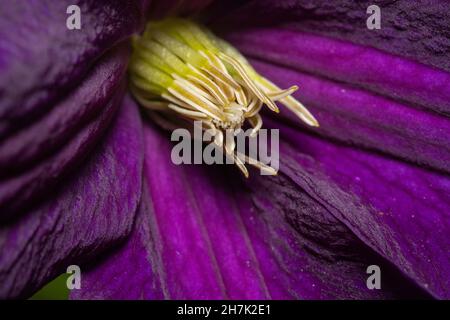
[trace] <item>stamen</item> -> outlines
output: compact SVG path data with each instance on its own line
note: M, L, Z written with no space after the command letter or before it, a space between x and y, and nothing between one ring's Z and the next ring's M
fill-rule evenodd
M205 60L204 58L189 46L177 40L163 32L159 31L154 31L151 37L162 45L168 48L175 54L185 62L189 62L195 65L203 65Z
M209 129L213 131L213 136L214 134L215 139L218 139L218 135L222 132L217 130L217 129L211 121L207 120L206 120L202 122L207 131ZM223 138L223 133L222 135L222 140Z
M299 102L295 99L290 96L282 99L281 98L281 102L301 119L308 124L312 126L318 127L319 124L312 114ZM257 79L257 84L267 92L272 91L279 91L280 89L274 84L268 80L261 77Z
M252 117L259 112L263 104L263 102L259 100L255 99L255 104L250 108L249 109L246 114L246 117Z
M245 162L250 164L261 170L265 171L268 175L277 175L277 171L273 168L259 161L244 154L237 152L238 157L242 157L244 160L245 158Z
M232 87L235 89L239 89L240 85L229 75L227 70L226 68L220 60L216 56L212 55L207 55L205 52L201 51L200 54L204 57L206 58L209 63L209 66L212 72L222 77L222 79Z
M189 72L189 71L185 63L168 49L163 46L154 40L150 40L150 41L142 43L142 47L147 51L150 52L161 59L166 64L171 67L172 71L177 72L180 74L185 74Z
M219 101L222 106L226 105L229 101L226 96L226 95L220 87L210 79L208 77L204 75L194 67L190 65L189 66L194 74L192 75L188 75L187 78L192 81L194 82L198 82L200 84L212 94Z
M168 93L164 93L160 96L163 98L177 105L184 107L185 109L192 110L198 110L193 106L188 104L182 101L169 92Z
M167 88L172 84L173 80L171 77L149 64L143 61L139 61L131 64L131 69L136 77L137 75L143 80L138 82L141 84L145 81L153 85L154 86L158 86L162 88ZM155 92L155 94L160 94L160 92Z
M239 90L234 90L234 94L237 102L241 105L247 105L248 103L245 92L244 91L242 88L239 88Z
M244 163L239 157L237 154L233 154L232 157L235 163L247 179L249 176L249 174L247 169Z
M223 141L224 139L223 132L219 130L217 130L217 134L216 134L214 142L217 146L222 147L223 147ZM213 125L214 129L216 128Z
M253 128L250 134L250 137L255 137L262 126L262 119L260 115L258 114L256 114L252 117L248 118L248 120L250 124Z
M148 95L158 96L158 92L164 92L164 88L150 83L139 76L135 75L134 74L131 78L132 82L132 87L135 88L136 93L138 91L142 93L144 92Z
M211 70L207 68L202 68L202 72L203 71L209 76L215 80L216 82L221 88L225 94L228 102L233 100L234 96L234 90L232 86L228 83L227 84L226 79L225 79L220 76L220 73L214 72Z
M208 117L204 113L196 111L189 110L175 105L171 103L170 102L167 106L167 107L180 114L186 116L191 119L196 120L205 119Z
M175 87L171 87L167 89L171 93L176 97L189 104L193 106L198 110L208 115L214 119L215 119L219 121L223 120L219 116L215 114L210 110L209 110L207 105L202 105L203 101L199 101L195 96L188 91L182 90L181 88Z
M294 85L287 89L278 91L269 92L267 93L270 98L274 101L277 101L282 99L292 94L296 91L298 90L298 86Z
M217 106L217 102L215 98L210 95L209 93L202 89L197 87L195 84L180 77L175 74L173 74L174 82L193 94L193 95L204 98L208 101L208 106L209 106L213 109L220 110L219 106Z
M190 121L202 120L202 130L212 129L214 136L213 142L223 153L226 157L231 159L247 178L248 172L245 162L269 174L276 174L276 170L259 161L239 152L236 148L235 136L224 141L224 134L229 130L238 133L246 120L252 128L251 137L257 136L264 123L259 113L264 103L271 111L280 112L274 101L279 101L308 125L318 126L317 120L303 105L291 96L299 87L294 85L287 89L282 90L267 79L259 75L239 52L229 44L213 35L210 31L188 20L175 18L149 23L141 36L134 36L132 44L134 50L130 63L130 75L131 91L140 105L144 107L151 118L159 125L172 130L181 126L191 130Z
M226 152L230 154L234 154L235 149L236 145L234 139L229 139L227 136L227 139L225 141L225 146Z
M224 54L220 53L219 52L219 56L226 61L232 65L244 81L248 86L251 91L259 98L264 102L265 102L270 109L278 113L279 111L278 107L261 91L254 84L252 80L250 79L245 71L237 61L230 57Z

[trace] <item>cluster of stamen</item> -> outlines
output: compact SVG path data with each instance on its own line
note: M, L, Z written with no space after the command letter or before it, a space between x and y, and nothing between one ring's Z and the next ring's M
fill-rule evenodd
M312 126L318 126L317 121L305 107L291 96L299 87L295 86L282 90L265 78L259 75L239 52L226 42L218 38L202 27L190 21L181 19L167 19L159 22L150 22L143 34L134 38L133 44L134 50L130 65L131 90L141 105L150 111L151 117L160 125L168 129L174 129L184 125L182 119L192 122L201 120L205 130L212 129L215 134L214 142L227 156L232 158L244 174L248 177L248 172L245 166L246 162L265 170L270 171L269 167L258 161L236 152L234 142L224 141L225 130L240 130L246 121L252 128L251 136L256 136L263 123L259 113L264 104L273 112L280 112L274 101L279 101L306 123Z

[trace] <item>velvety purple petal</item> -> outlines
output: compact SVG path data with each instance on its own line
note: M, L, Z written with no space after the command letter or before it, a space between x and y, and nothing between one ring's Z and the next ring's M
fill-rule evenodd
M73 290L70 298L81 299L103 299L108 298L121 299L165 299L167 293L161 282L161 275L157 269L162 270L162 266L159 254L160 249L154 239L161 236L157 234L151 201L149 197L148 186L143 184L142 198L138 209L133 231L127 239L125 244L114 248L103 257L94 259L83 268L82 290Z
M381 151L448 172L449 156L449 124L447 118L418 110L425 108L447 113L447 73L366 48L305 34L286 32L291 35L292 51L289 47L282 50L275 47L276 38L274 33L287 35L282 31L276 32L270 31L272 37L254 32L248 37L234 37L252 55L292 68L360 86L406 102L395 102L343 84L303 73L258 63L259 70L281 85L299 84L301 89L297 96L318 117L321 127L317 132L331 138ZM294 149L311 154L341 188L352 192L363 201L363 205L374 208L369 214L363 215L360 209L350 210L349 199L345 197L336 216L347 224L362 239L390 260L418 283L438 297L447 299L450 276L448 272L450 264L448 240L450 203L448 178L416 167L346 147L341 147L298 133ZM258 41L261 47L270 48L263 54L256 50ZM296 136L292 129L287 135ZM299 177L299 184L305 180Z
M242 30L247 27L282 25L295 30L300 30L333 37L376 48L395 54L407 57L426 64L450 71L450 62L448 58L450 54L450 3L445 0L431 0L413 1L405 0L380 2L344 0L339 1L317 0L253 0L248 2L234 1L232 6L226 1L221 1L218 5L225 6L225 10L216 10L211 22L223 29L233 29ZM381 8L381 29L371 30L366 26L366 21L370 15L366 13L368 6L376 4Z
M63 178L65 174L72 171L80 161L86 157L94 144L108 125L122 99L125 87L123 78L125 74L128 55L128 47L118 47L102 59L78 88L68 95L45 115L21 130L9 136L0 142L0 209L2 218L13 215L17 216L19 212L29 205L30 200L35 200L45 194L50 193L52 187Z
M18 131L0 142L0 170L3 175L11 175L11 171L19 171L39 160L70 139L72 135L86 123L93 120L104 111L105 107L115 92L119 91L122 84L121 80L124 76L128 57L128 51L126 47L119 47L99 61L84 80L82 84L69 94L58 104L44 116L32 123L24 130Z
M404 297L408 295L422 296L422 292L389 267L381 257L374 254L343 224L330 213L327 208L298 186L297 182L282 173L277 177L259 176L257 171L253 171L254 177L249 181L243 181L236 168L228 166L173 165L170 159L171 144L167 136L149 126L145 129L146 145L145 176L150 199L144 197L132 237L121 247L84 273L82 289L72 291L72 298L81 299L165 298L178 299L213 299L228 298L232 299L383 298ZM371 264L379 264L385 272L384 290L369 290L366 286L366 267ZM320 185L324 190L337 195L344 193L335 186ZM294 227L287 222L294 216L298 224Z
M288 87L293 84L299 85L301 89L294 95L303 102L316 117L320 124L320 128L314 129L317 133L333 139L383 152L423 165L448 172L450 172L450 119L445 116L418 109L406 104L397 102L358 88L300 72L259 62L253 60L253 65L264 75L282 87ZM292 113L285 109L281 116L291 118L296 125L301 125Z
M0 136L8 135L53 107L57 101L79 84L99 58L109 49L143 27L147 3L143 0L129 1L115 0L111 1L85 0L78 1L64 0L57 1L44 0L40 1L14 2L2 1L0 5L0 80ZM68 7L76 3L81 8L81 30L69 30L66 26L66 21L69 16L66 12Z
M255 58L261 59L269 63L274 64L343 82L375 92L396 100L403 101L410 105L432 110L443 113L450 114L450 73L375 49L354 44L353 43L296 31L271 28L273 29L256 29L227 35L228 39L246 55Z
M127 99L115 118L105 138L90 156L88 160L61 184L57 190L52 191L52 198L41 202L19 218L0 226L0 298L26 297L65 269L69 264L78 264L95 255L124 237L131 231L137 206L140 198L142 174L142 131L140 117L136 106Z
M307 176L294 165L287 163L282 171L331 212L340 221L352 230L363 241L394 264L405 274L436 297L449 299L450 295L450 255L448 237L450 233L450 179L448 175L438 173L377 154L346 146L331 143L323 139L303 133L293 128L285 127L278 123L273 127L281 128L282 136L292 143L281 152L289 160L289 155L313 175ZM333 184L346 191L345 193L329 192Z

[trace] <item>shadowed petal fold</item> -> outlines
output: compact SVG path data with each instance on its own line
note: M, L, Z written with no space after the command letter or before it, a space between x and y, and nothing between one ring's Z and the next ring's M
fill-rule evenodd
M96 143L109 125L123 98L125 87L124 78L128 55L128 47L118 47L103 58L84 80L82 84L45 114L21 130L16 132L0 142L0 219L17 217L41 197L47 196L55 185L66 175L74 170L81 160L86 159Z
M80 83L101 56L108 50L127 38L143 26L147 2L142 0L132 1L113 0L106 1L82 0L75 3L70 0L43 0L26 2L16 1L12 4L6 1L0 3L0 37L2 41L0 48L0 87L2 91L2 97L0 101L0 138L8 135L36 118L55 106L56 102ZM81 30L69 30L65 23L68 17L67 8L76 3L81 9Z
M124 80L129 53L128 38L143 27L148 4L146 0L123 1L119 0L107 1L80 0L75 3L69 0L55 1L44 0L27 2L17 1L13 3L4 2L0 4L0 121L0 220L4 221L17 216L31 207L33 203L52 191L53 187L88 155L108 126L123 96ZM68 26L69 17L75 13L68 9L75 4L80 8L80 29L71 30Z
M67 265L80 263L95 256L107 247L125 237L131 230L141 191L142 169L142 150L141 121L136 106L125 102L116 116L104 140L95 150L86 162L68 177L58 189L52 192L52 197L41 201L25 214L0 226L0 298L26 297L58 274L65 271Z
M448 239L450 232L450 203L449 199L450 189L450 176L432 171L378 154L359 149L333 143L278 123L274 127L280 128L285 142L290 141L282 151L285 159L295 159L295 165L285 161L284 172L303 189L324 206L341 222L351 229L354 234L365 243L394 264L401 271L434 296L440 298L449 298L450 261ZM336 189L332 186L336 186L345 192L329 192ZM298 163L303 170L299 171ZM310 176L304 174L310 171Z

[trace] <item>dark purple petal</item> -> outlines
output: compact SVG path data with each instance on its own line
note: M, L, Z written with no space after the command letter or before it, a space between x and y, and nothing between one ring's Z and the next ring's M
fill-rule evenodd
M84 80L82 84L69 94L58 104L43 117L39 118L24 130L19 131L0 142L0 170L3 175L11 175L11 171L19 171L34 163L44 156L50 153L56 148L67 142L75 132L103 113L107 113L105 109L115 92L119 91L124 82L120 79L124 77L128 56L128 51L126 47L119 47L99 61Z
M259 62L253 61L253 65L264 75L279 85L284 87L296 84L300 86L300 91L294 95L306 105L318 120L321 126L314 130L319 134L348 143L383 152L423 165L448 172L450 172L450 119L445 116L418 109L406 104L400 103L351 86L280 67ZM298 120L286 109L282 116L287 117L299 124Z
M96 255L107 247L125 237L131 230L141 191L142 169L142 133L141 122L137 108L127 100L118 113L104 140L85 163L56 190L52 194L52 198L44 201L19 218L0 226L0 298L26 297L59 273L64 272L67 265L80 263Z
M82 289L71 291L71 298L80 299L103 299L107 298L122 299L145 299L152 300L166 298L166 288L162 287L159 271L155 269L163 270L160 259L160 248L158 248L154 237L157 236L151 201L149 197L148 187L144 183L142 193L142 198L137 212L133 231L126 241L124 245L113 249L107 256L100 259L95 259L88 265L88 269L83 268Z
M287 141L291 141L290 148L286 143L282 154L291 156L312 175L307 175L291 163L286 163L283 172L350 229L369 246L386 258L417 283L436 297L443 298L450 298L450 262L448 236L450 232L450 180L448 176L431 171L377 154L346 146L339 145L301 132L293 128L285 127L278 123L274 126L281 129ZM347 192L335 192L333 184Z
M202 10L209 6L214 0L166 0L162 1L152 1L150 5L149 14L151 19L162 19L168 16L192 16L198 14Z
M131 1L114 0L105 1L83 0L75 2L68 0L55 1L49 0L16 2L2 1L0 5L0 36L2 40L0 48L0 137L8 135L53 107L57 101L79 84L99 58L108 50L140 29L145 21L146 1L141 0ZM67 7L76 3L81 9L81 30L70 30L66 27Z
M151 199L144 197L132 237L120 248L83 274L83 285L81 290L72 291L72 299L130 299L139 298L210 299L229 298L233 299L382 298L405 297L407 287L410 295L422 294L417 288L409 286L404 278L389 267L382 258L374 254L343 224L332 215L324 206L298 187L297 182L283 174L277 177L258 176L256 170L254 180L243 183L235 167L224 166L173 165L170 159L171 144L168 137L148 126L145 131L146 143L145 178ZM366 267L371 264L379 264L385 272L384 291L368 290L366 286ZM323 191L345 193L334 186L322 185ZM293 214L299 224L294 228L287 222Z
M53 108L43 117L38 119L27 127L19 131L0 142L0 167L2 174L0 174L0 209L2 218L13 215L17 216L30 203L28 202L50 192L52 187L63 178L64 174L73 171L78 163L87 156L92 147L107 127L123 97L124 87L123 77L125 74L128 51L127 47L118 47L98 63L81 85Z
M129 52L126 44L122 44L131 34L140 30L145 22L144 16L148 5L145 0L127 1L99 1L83 0L76 3L81 9L81 30L69 30L66 25L67 9L73 2L65 1L41 1L6 3L0 4L0 36L2 40L0 49L0 220L16 217L31 207L35 201L52 192L52 188L77 166L87 155L109 124L123 95L124 79Z
M403 101L409 105L436 111L450 115L450 73L372 48L358 45L352 43L297 31L273 28L271 29L256 29L244 32L237 32L226 37L245 54L253 58L261 59L269 63L339 81L363 88L399 101Z
M427 109L448 114L450 97L447 88L450 76L447 72L439 70L369 48L303 33L284 30L266 29L237 34L230 37L246 53L270 63L255 62L255 66L265 75L282 86L298 84L301 91L296 95L317 117L321 125L317 133L332 139L386 153L443 171L449 172L450 154L450 123L447 117L423 110ZM350 196L317 192L316 196L323 199L334 208L334 215L352 229L357 236L393 263L403 272L436 297L449 298L450 261L448 244L450 201L449 197L450 185L448 174L440 174L365 151L335 144L286 128L286 135L294 142L293 149L309 155L312 159L298 156L298 162L312 172L325 171L326 176L343 190L347 190ZM312 190L311 183L293 169L290 175L302 188ZM320 185L320 176L310 180ZM288 37L290 46L276 46L280 43L287 43ZM297 121L290 122L293 128L299 125ZM383 94L389 98L381 97L373 93ZM286 117L294 118L286 111Z
M254 0L247 2L235 1L234 9L228 2L224 2L228 10L216 10L216 18L211 20L221 28L242 30L247 27L275 25L288 27L295 30L300 30L333 37L376 48L446 70L450 72L450 23L450 4L447 0L397 1L385 1L378 3L367 1L342 0L338 1L318 0ZM371 30L366 27L366 21L369 16L366 12L368 5L377 4L381 10L381 30Z

